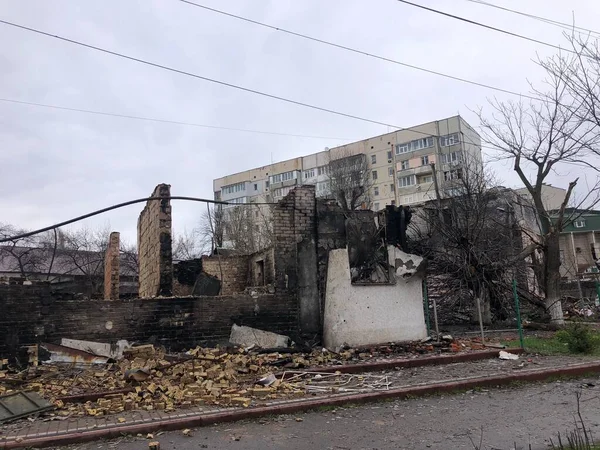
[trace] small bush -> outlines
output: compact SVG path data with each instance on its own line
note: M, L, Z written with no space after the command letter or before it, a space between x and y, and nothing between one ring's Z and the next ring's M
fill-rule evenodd
M580 322L573 322L567 326L564 330L559 331L556 336L560 342L567 344L567 347L571 353L578 353L589 354L594 352L599 346L598 336L589 328L591 327L585 325Z

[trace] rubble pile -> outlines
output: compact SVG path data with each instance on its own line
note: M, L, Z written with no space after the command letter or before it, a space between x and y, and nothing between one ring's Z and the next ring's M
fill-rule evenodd
M79 367L75 364L53 363L30 367L24 371L0 371L0 396L17 390L34 391L55 404L58 416L100 416L134 410L162 410L167 411L201 405L250 406L272 399L286 399L326 392L340 392L346 389L367 389L362 385L358 386L356 376L350 382L340 374L319 374L312 371L309 377L302 369L378 360L396 356L415 356L421 354L469 350L477 345L470 342L443 339L439 342L423 342L395 344L359 349L338 349L331 351L321 348L303 352L293 348L269 349L234 347L213 349L198 347L181 354L171 355L149 344L125 349L122 359L116 362ZM387 386L382 380L371 380L364 386L378 385Z

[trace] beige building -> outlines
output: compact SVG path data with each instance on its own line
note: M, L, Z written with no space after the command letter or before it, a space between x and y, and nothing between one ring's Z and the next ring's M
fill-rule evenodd
M566 190L562 188L555 187L550 184L542 184L542 201L547 211L557 210L561 208L560 207L564 199L566 194ZM522 188L514 191L518 194L531 202L532 198L527 188Z
M358 154L366 155L371 178L370 196L372 209L378 210L394 202L399 205L419 204L435 197L434 176L446 195L452 195L452 181L461 177L469 165L478 170L482 169L481 138L460 115L388 133L382 135L308 155L222 177L213 181L215 199L236 203L246 203L279 200L297 185L312 184L316 186L317 196L324 197L329 196L328 169L329 161L346 156ZM435 175L430 163L435 163Z

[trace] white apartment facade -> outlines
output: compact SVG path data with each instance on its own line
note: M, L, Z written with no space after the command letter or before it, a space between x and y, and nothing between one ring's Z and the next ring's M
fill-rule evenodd
M482 169L481 138L460 115L415 126L312 154L225 176L213 181L215 199L235 203L247 203L279 200L297 185L315 184L318 197L326 197L330 195L328 183L328 162L344 156L366 154L372 182L370 196L372 203L370 207L376 211L394 202L397 206L418 204L436 198L434 176L445 195L452 195L452 181L464 175L466 169ZM435 162L435 174L430 164Z

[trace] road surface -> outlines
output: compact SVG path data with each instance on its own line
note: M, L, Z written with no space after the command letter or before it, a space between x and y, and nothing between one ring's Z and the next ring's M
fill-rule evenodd
M483 441L482 450L514 449L514 441L518 448L547 449L550 437L556 441L556 435L574 429L573 415L576 411L576 392L581 392L581 410L588 427L600 438L600 378L588 378L584 380L562 381L509 388L474 391L448 396L393 401L346 408L337 408L290 416L269 417L262 420L219 425L191 430L191 437L185 436L182 431L170 432L154 436L164 450L176 449L265 450L277 449L294 450L372 450L395 449L428 450L475 449L471 439L478 447L481 437ZM143 436L70 446L70 450L120 449L127 450L147 449L149 441Z

